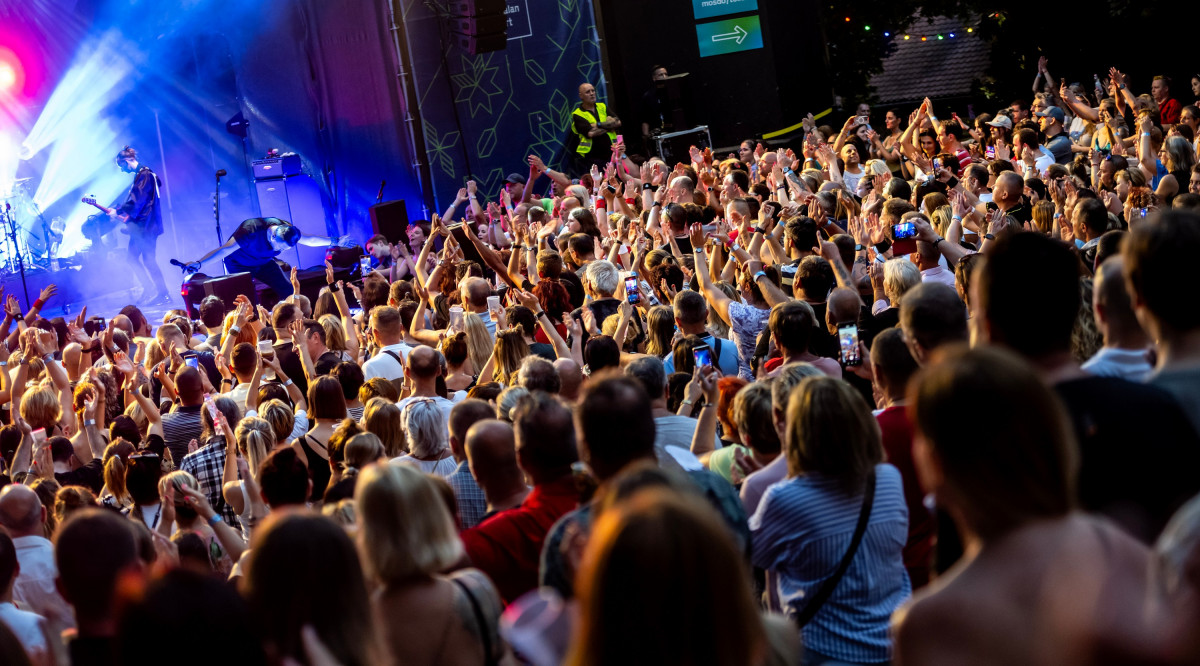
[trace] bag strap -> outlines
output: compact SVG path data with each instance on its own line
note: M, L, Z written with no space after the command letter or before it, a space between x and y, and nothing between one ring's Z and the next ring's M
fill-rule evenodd
M399 363L404 368L404 360L398 355L394 352L390 350L381 350L383 354L385 354L391 357Z
M857 524L850 545L833 575L824 582L822 586L800 613L795 620L799 627L804 627L815 615L828 600L847 571L864 537L872 509L875 492L876 478L875 471L873 468L868 474L864 496Z
M493 651L491 629L489 625L485 620L483 613L474 595L466 584L456 577L452 577L451 581L459 587L466 596L470 604L480 631L480 636L485 654L485 664L488 666L493 666L498 663Z

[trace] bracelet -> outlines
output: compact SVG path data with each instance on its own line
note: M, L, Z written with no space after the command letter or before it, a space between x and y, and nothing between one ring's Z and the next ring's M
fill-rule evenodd
M984 236L985 241L986 240L994 240L995 236L994 235L990 233L986 233Z
M936 241L934 243L934 248L936 249L938 245L939 244L945 240L944 238L940 237L938 237Z
M331 292L338 292L340 289L335 281L332 283L326 284Z
M527 246L523 246L524 250L529 251L534 251L537 249L536 246L530 245L525 245Z
M97 425L96 424L96 420L94 419L88 419L83 422L83 426L85 427L89 427Z
M222 517L218 514L213 513L215 514L208 519L207 518L207 522L210 526L214 527L223 521Z
M753 280L756 284L759 279L767 277L765 271L761 270L753 274Z
M240 333L241 332L241 328L235 325L231 326L228 332L232 335L236 335Z
M658 201L655 201L652 206L653 207L660 207L662 206L662 202Z
M536 317L540 318L544 316L548 318L548 314L544 310L540 310L536 313Z
M694 401L685 399L679 403L683 406L690 406L694 404Z

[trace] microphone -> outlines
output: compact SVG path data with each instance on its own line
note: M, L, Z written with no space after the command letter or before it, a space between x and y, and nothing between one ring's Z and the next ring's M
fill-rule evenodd
M171 265L178 267L184 270L187 266L186 264L176 259L171 259L170 262Z
M386 184L386 179L382 179L379 190L377 196L377 202L382 202L383 191Z
M225 169L221 169L217 171L216 172L216 177L219 178L227 175L227 171Z

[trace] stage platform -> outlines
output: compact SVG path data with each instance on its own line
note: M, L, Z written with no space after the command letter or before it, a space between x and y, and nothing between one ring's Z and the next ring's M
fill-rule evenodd
M75 317L83 306L87 304L89 317L94 314L110 318L126 305L136 304L153 324L159 323L167 310L185 307L179 288L181 281L179 270L164 270L164 278L174 303L149 307L138 303L143 295L137 279L124 262L110 262L106 265L94 264L72 265L65 261L58 271L41 268L27 268L25 273L28 298L19 272L2 272L0 282L5 295L15 295L25 311L38 296L42 289L50 284L56 285L57 292L41 311L42 316L49 318L61 316L68 319Z

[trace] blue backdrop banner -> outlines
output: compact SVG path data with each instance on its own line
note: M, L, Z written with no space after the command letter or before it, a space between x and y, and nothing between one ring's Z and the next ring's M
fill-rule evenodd
M471 56L423 0L404 0L401 5L412 58L421 121L438 211L442 212L469 178L476 180L487 199L494 201L508 173L528 174L527 155L536 154L549 165L561 166L566 127L572 110L578 103L578 86L586 81L595 85L603 101L605 88L591 0L507 0L508 36L505 50ZM628 116L620 109L612 109L620 117ZM419 215L410 208L410 218Z

